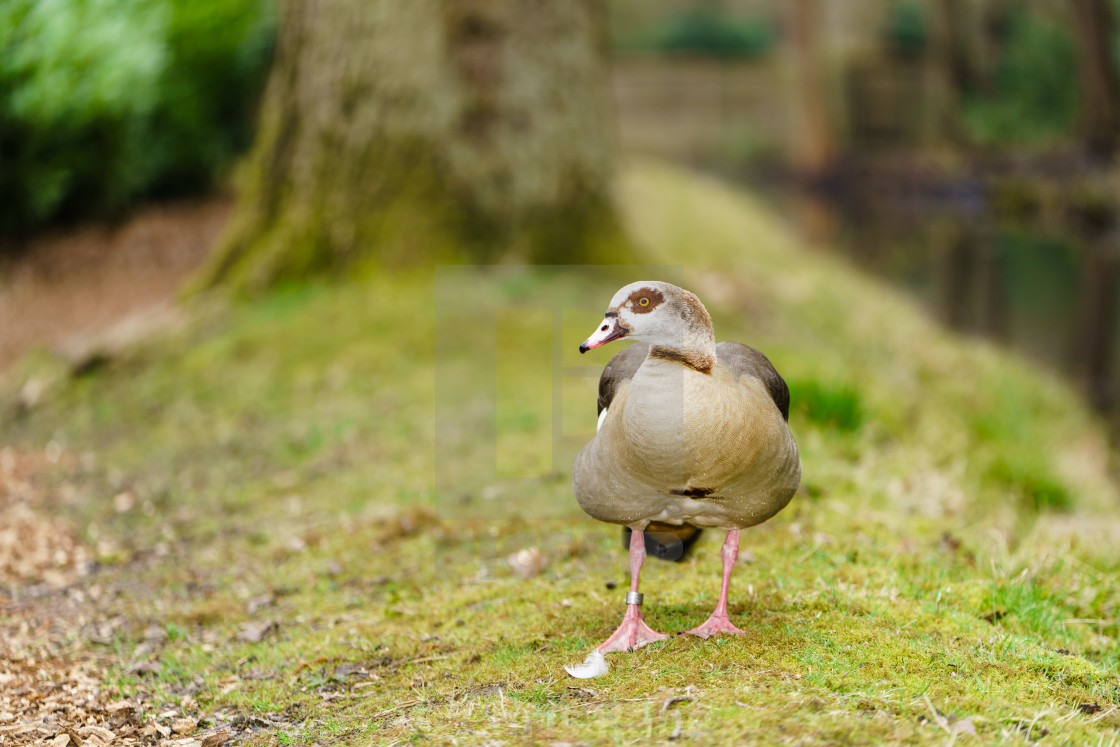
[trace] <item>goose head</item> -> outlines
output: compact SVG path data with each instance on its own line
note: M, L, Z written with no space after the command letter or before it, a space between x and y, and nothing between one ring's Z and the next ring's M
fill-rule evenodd
M659 281L638 281L620 288L613 297L600 325L580 346L580 352L584 353L618 339L626 338L665 349L714 355L714 333L710 316L696 295L677 286Z

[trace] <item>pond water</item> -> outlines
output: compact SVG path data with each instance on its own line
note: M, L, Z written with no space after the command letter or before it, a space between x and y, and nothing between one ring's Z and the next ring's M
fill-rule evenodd
M1031 361L1067 376L1110 423L1114 433L1120 435L1120 234L1116 231L1077 231L1061 222L1036 223L999 221L976 194L966 191L948 200L908 200L905 195L883 195L872 204L802 194L778 198L790 218L822 246L845 253L855 264L909 291L943 324L962 332L992 339L1024 354Z
M1014 168L990 156L949 177L930 164L885 150L876 157L852 159L824 184L813 190L800 188L788 165L798 130L789 72L777 58L761 62L724 62L692 58L619 57L612 64L612 99L620 146L627 152L652 155L695 167L765 195L822 250L841 251L861 267L908 290L949 327L1000 342L1073 381L1120 435L1120 229L1087 231L1068 215L1070 187L1093 177L1094 166L1064 152L1036 161L1031 178L1053 204L1039 215L1006 217L1008 193L993 194L993 184L1020 179ZM1021 199L1012 190L1010 202Z

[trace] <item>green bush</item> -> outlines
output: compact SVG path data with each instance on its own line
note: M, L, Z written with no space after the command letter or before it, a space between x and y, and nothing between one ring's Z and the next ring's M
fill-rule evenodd
M993 96L971 95L964 101L964 119L973 136L982 143L1038 141L1058 137L1068 132L1076 120L1078 105L1078 66L1075 41L1069 30L1045 21L1022 7L1012 12L1008 20L1007 34L992 73Z
M768 20L762 18L738 20L728 18L712 5L706 3L685 11L674 14L653 31L645 46L657 51L668 52L684 52L723 58L760 56L770 49L774 41L774 28Z
M924 50L928 41L928 33L925 8L921 0L903 0L894 5L891 10L886 31L887 40L891 47L899 53L905 55L917 54Z
M234 154L248 142L254 104L264 79L274 28L273 7L267 0L8 0L0 5L0 185L0 232L8 234L31 230L55 220L118 211L140 197L193 191L210 183Z

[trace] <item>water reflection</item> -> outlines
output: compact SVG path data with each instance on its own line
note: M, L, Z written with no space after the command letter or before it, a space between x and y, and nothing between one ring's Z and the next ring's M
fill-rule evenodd
M812 227L813 239L827 239L859 265L909 290L948 327L1001 342L1072 379L1120 435L1120 303L1120 234L1115 227L1069 225L1053 221L1008 221L979 208L967 190L930 206L916 207L913 200L880 194L875 202L856 203L817 193L791 201L798 224Z

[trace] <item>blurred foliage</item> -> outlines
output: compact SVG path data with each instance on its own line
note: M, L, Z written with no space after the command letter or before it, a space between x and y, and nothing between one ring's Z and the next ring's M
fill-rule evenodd
M1076 119L1078 107L1078 64L1075 39L1068 29L1050 23L1025 7L1019 5L1008 16L1006 35L991 75L991 95L973 94L964 100L964 120L973 137L981 143L1024 142L1058 137L1069 131Z
M670 15L646 34L635 37L626 46L660 52L689 53L721 58L759 57L769 51L775 42L775 30L771 22L764 18L735 19L726 15L711 3L703 3L694 7Z
M925 5L919 0L903 0L894 5L891 10L886 31L887 41L896 52L905 55L917 54L924 50L928 41L928 31Z
M0 5L0 157L0 233L24 232L58 219L120 210L139 197L187 192L210 184L231 157L249 143L253 111L264 80L274 32L274 7L269 0L10 0Z
M1042 465L1031 459L1013 459L999 458L989 468L986 477L998 484L1004 484L1013 496L1018 497L1023 508L1038 510L1054 510L1063 511L1070 510L1075 504L1074 498L1066 487Z
M862 397L856 387L846 384L836 384L812 378L806 379L791 379L788 383L794 409L804 416L807 421L821 426L834 428L840 431L851 432L858 430L864 422Z

